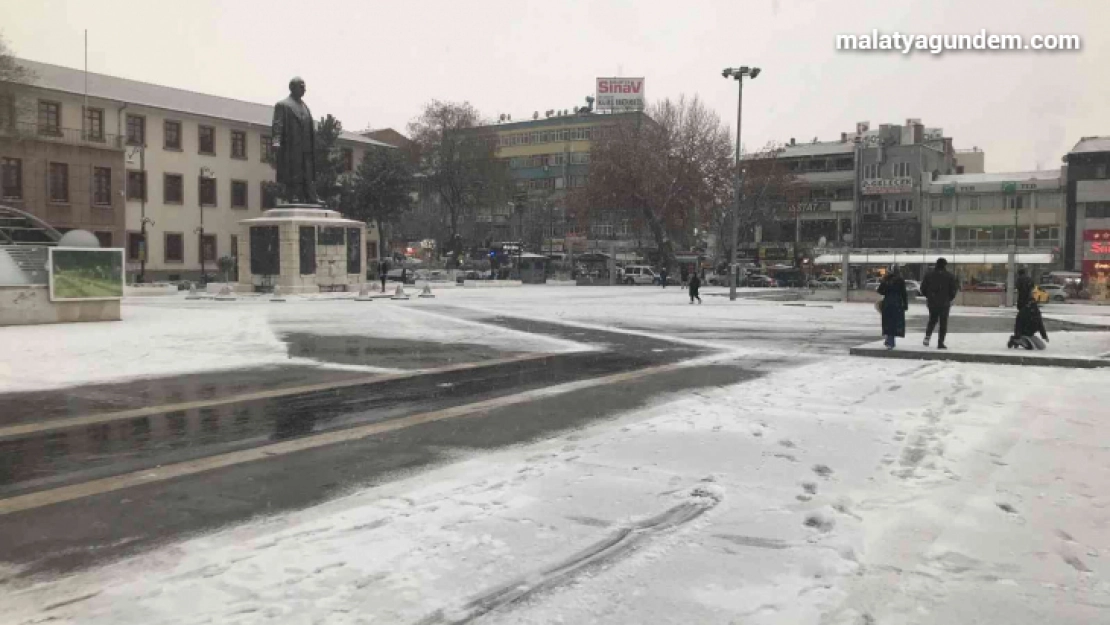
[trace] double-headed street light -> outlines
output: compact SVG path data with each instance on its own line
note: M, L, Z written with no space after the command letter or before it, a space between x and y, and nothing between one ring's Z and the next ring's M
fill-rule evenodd
M760 73L762 69L755 67L742 66L738 68L727 68L722 71L722 76L727 79L731 78L737 81L739 88L737 119L737 133L735 157L735 164L734 193L735 198L731 223L731 248L729 272L730 300L735 300L738 274L737 262L738 250L738 236L742 186L741 153L741 130L742 112L743 78L755 79Z

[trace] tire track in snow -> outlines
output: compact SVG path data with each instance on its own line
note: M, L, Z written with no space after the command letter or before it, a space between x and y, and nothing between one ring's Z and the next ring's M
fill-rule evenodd
M700 485L692 490L687 500L657 515L620 528L602 540L553 565L498 586L478 595L459 607L441 609L419 621L416 625L462 625L474 622L492 612L508 608L539 593L564 585L584 573L611 565L662 533L690 522L716 506L723 497L718 487Z

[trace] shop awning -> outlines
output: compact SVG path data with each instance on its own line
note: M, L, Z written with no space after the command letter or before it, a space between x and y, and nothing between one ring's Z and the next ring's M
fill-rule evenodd
M854 251L850 253L849 262L854 265L924 264L931 265L940 257L946 258L949 264L1007 264L1009 259L1009 254L996 252L973 253L950 253L934 251L926 252L903 251L897 252L858 252ZM1055 260L1053 253L1029 252L1019 252L1015 259L1018 264L1052 264ZM844 261L842 254L823 253L815 257L814 264L840 264Z

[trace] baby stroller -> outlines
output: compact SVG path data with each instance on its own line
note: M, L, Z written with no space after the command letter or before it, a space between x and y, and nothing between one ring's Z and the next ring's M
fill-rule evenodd
M1045 350L1048 338L1039 307L1035 301L1031 301L1019 310L1015 323L1014 335L1010 337L1007 347L1016 349L1039 350ZM1040 337L1035 335L1039 333Z

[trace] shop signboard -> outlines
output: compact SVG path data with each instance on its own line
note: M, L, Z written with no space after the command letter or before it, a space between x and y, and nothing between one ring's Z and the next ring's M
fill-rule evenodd
M862 180L862 193L871 195L876 194L892 194L909 193L913 191L913 177L896 177L894 178L870 178Z
M865 222L860 224L861 232L861 246L871 248L916 248L921 246L921 228L919 223L915 221L907 221L905 222Z
M1089 230L1084 230L1084 241L1110 241L1110 230Z
M598 77L596 81L596 107L598 111L613 112L643 110L645 106L644 84L645 78Z
M792 216L800 213L823 212L831 211L830 201L812 201L810 202L802 202L787 204L787 210Z

